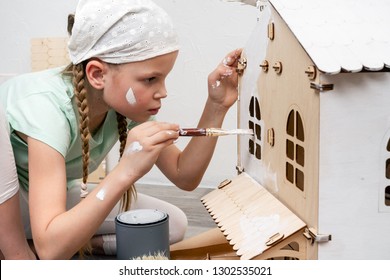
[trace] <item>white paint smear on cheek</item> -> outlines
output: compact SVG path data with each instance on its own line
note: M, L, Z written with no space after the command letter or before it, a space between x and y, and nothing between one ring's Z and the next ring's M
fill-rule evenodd
M130 87L127 92L126 95L126 99L130 105L134 105L137 101L136 102L136 98L133 91L131 87Z

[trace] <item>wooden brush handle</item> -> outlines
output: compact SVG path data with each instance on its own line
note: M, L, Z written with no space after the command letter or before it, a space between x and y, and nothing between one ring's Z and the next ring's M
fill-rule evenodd
M206 129L202 128L181 128L179 131L179 135L182 136L206 136Z

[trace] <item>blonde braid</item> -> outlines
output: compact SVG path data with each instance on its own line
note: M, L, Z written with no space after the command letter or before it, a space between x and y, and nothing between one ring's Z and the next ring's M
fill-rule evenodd
M119 113L116 113L117 115L118 131L119 135L120 147L119 152L121 158L122 156L126 145L127 135L127 122L126 117L125 117ZM135 186L132 184L128 190L123 194L121 201L120 207L122 212L130 209L131 202L131 198L136 197L136 193Z
M88 167L90 158L89 151L89 141L91 136L89 129L89 118L88 116L89 110L87 102L87 91L85 87L85 83L84 68L82 63L73 66L73 76L74 92L76 99L79 113L80 117L80 122L79 126L82 145L83 174L81 190L81 197L84 198L88 194L86 185L88 177L89 169Z
M120 147L119 152L121 158L122 156L125 148L127 137L127 124L126 117L125 117L119 113L116 113L118 126L119 139L120 143Z
M80 118L80 122L79 126L82 145L83 174L81 186L81 197L85 198L88 193L87 189L88 169L90 156L89 155L89 140L91 136L89 130L89 119L88 114L89 110L87 102L87 91L85 87L85 80L84 67L82 63L76 65L70 64L65 70L64 74L70 74L69 72L71 69L73 76L74 94L75 96ZM90 254L92 253L92 247L89 241L79 251L80 258L84 258L86 252Z

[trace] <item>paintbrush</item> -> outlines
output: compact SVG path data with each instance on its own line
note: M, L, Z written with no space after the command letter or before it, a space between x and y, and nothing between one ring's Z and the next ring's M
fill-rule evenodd
M220 128L182 128L180 129L179 130L179 136L215 136L236 135L252 135L254 134L252 129L233 129L227 130Z

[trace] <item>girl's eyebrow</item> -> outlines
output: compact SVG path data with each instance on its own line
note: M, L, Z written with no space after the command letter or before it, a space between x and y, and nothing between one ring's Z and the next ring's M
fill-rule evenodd
M143 73L143 75L148 76L160 76L163 74L161 72L153 71L151 72L147 72Z

